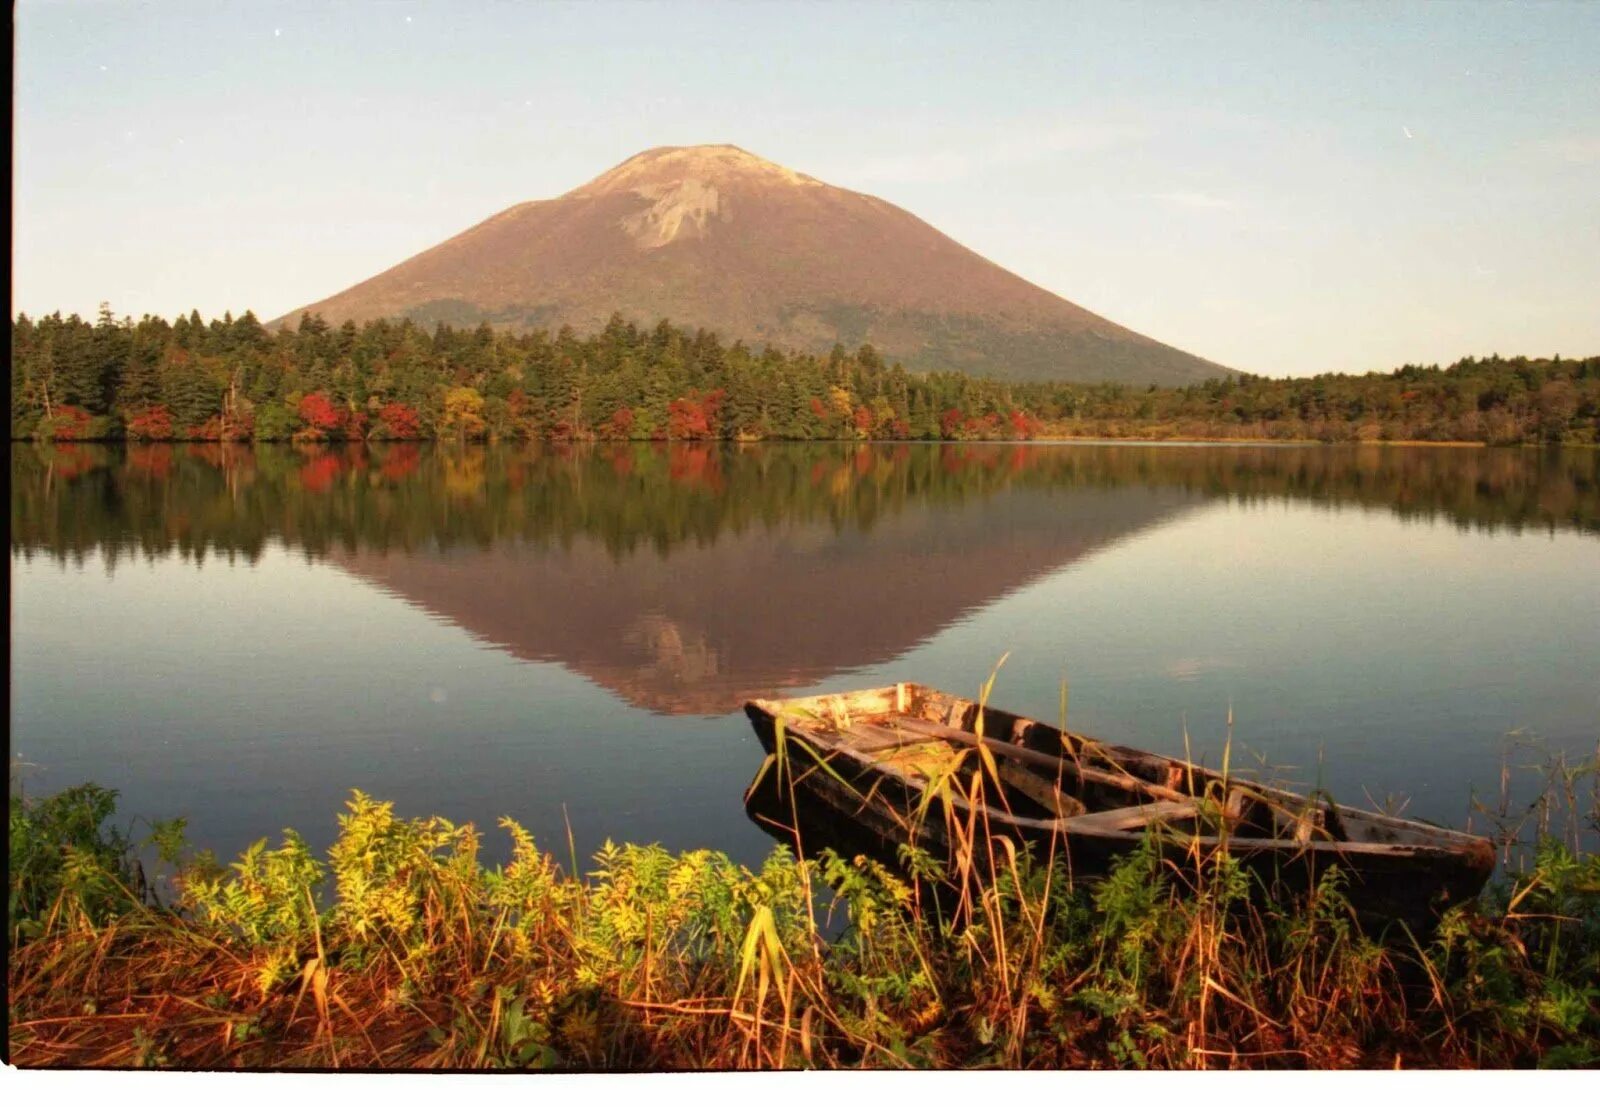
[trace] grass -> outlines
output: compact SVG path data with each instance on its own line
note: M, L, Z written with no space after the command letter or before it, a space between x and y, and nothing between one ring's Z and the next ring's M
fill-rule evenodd
M181 823L156 824L142 841L109 829L115 794L89 785L39 800L13 795L10 806L9 1061L20 1066L374 1069L1051 1068L1600 1066L1600 857L1581 848L1600 827L1600 763L1555 764L1543 798L1522 811L1486 806L1507 851L1506 874L1475 903L1454 907L1430 933L1365 930L1350 909L1337 871L1298 903L1260 898L1224 851L1173 867L1153 837L1100 881L1077 880L1053 850L1036 857L984 832L980 804L968 809L950 860L905 847L898 867L825 849L803 859L780 847L754 871L715 853L607 843L584 874L565 869L509 819L510 863L481 864L477 829L431 817L401 818L390 805L353 792L333 846L320 857L290 831L275 848L262 841L226 867L183 846ZM994 762L973 751L979 771L941 783L976 796ZM136 857L148 845L161 857L165 879L149 881ZM768 766L781 787L791 765Z

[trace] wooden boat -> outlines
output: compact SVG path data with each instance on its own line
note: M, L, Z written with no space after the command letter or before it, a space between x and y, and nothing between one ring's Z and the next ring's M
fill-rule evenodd
M751 700L745 708L766 751L782 755L763 767L767 798L786 793L812 813L800 833L820 827L816 812L847 821L852 840L871 839L892 860L900 843L915 844L943 860L971 826L1065 856L1076 872L1091 876L1138 847L1150 832L1165 855L1182 863L1225 849L1270 889L1305 891L1336 865L1347 879L1344 893L1364 916L1422 922L1480 892L1494 868L1494 850L1486 839L1419 821L1358 809L1204 768L1186 761L1113 745L916 684L902 682L891 687L789 700ZM786 780L773 788L779 764Z

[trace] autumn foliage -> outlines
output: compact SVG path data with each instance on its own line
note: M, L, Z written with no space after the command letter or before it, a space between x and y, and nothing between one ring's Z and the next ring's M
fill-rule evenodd
M336 437L345 425L345 413L323 392L314 392L303 396L298 406L298 414L303 426L299 437L318 439Z
M60 441L80 440L87 437L91 425L92 417L87 411L80 407L69 405L60 405L55 408L53 415L41 425L46 432L41 436Z
M691 393L686 397L672 401L669 407L669 437L676 439L703 439L717 436L719 411L726 394L723 389L715 389L703 394Z
M1010 412L1008 420L1013 437L1021 439L1032 439L1040 432L1043 423L1030 413L1021 409L1015 409Z
M374 429L374 436L391 439L407 440L421 437L421 415L413 408L403 403L391 402L384 405L379 409L377 424Z
M485 402L481 394L469 387L454 387L447 391L444 398L443 426L461 438L472 439L482 437L488 427L484 417Z
M173 416L165 404L156 404L133 411L127 419L127 433L130 438L137 439L166 440L172 438L173 428Z
M630 437L636 420L635 414L631 408L625 405L614 412L609 422L609 437L620 439L626 439Z

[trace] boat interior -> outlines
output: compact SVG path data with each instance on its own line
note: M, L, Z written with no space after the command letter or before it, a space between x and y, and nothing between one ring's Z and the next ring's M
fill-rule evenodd
M983 774L982 802L989 816L1038 832L1139 835L1154 825L1188 837L1224 834L1241 847L1250 841L1303 847L1318 843L1341 843L1344 847L1447 846L1468 836L1411 820L1341 806L1322 796L1304 796L1239 775L1227 776L1182 760L1108 744L919 685L906 683L850 694L756 703L783 721L790 732L812 738L831 762L842 756L856 761L858 770L889 774L917 791L949 781L952 794L970 794L975 774Z

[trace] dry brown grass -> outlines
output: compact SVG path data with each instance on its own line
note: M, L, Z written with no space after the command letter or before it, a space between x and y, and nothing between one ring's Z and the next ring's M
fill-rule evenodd
M1224 853L1174 865L1154 843L1093 884L1077 880L1056 854L1034 857L987 833L978 803L952 824L952 857L905 853L903 869L826 852L800 862L783 850L754 872L715 854L608 845L588 877L570 876L511 823L513 862L493 871L478 864L476 832L435 819L404 819L358 793L325 860L295 841L253 851L228 871L189 864L177 911L141 903L126 881L93 882L65 870L25 920L8 967L10 1060L19 1066L351 1069L705 1069L817 1067L1364 1067L1590 1065L1600 1063L1600 861L1552 832L1557 811L1594 827L1594 765L1566 766L1531 815L1537 848L1482 902L1452 910L1430 934L1367 933L1349 910L1336 875L1299 903L1261 897ZM945 780L975 800L992 770L975 751L979 771ZM951 808L934 803L923 816L946 819Z

